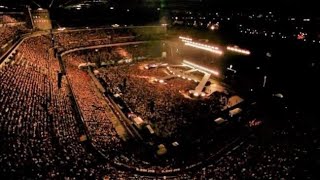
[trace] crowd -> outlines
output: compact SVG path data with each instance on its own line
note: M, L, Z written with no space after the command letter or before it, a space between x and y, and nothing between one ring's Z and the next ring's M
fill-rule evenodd
M303 167L297 167L297 164L301 163L301 159L306 159L307 152L311 150L302 144L295 142L295 143L288 141L288 132L284 130L275 130L273 136L274 139L270 142L261 143L257 137L252 137L244 143L239 145L228 152L215 162L199 170L195 176L195 179L205 179L213 177L216 179L302 179L312 179L302 172Z
M21 24L12 24L8 25L8 23L17 23L18 21L14 18L10 16L6 15L0 15L0 35L1 33L0 40L0 48L11 40L15 40L18 36L23 34L24 33L28 32L28 30L25 25Z
M80 31L66 30L66 32L63 31L54 33L55 45L56 46L61 47L65 50L71 49L79 47L90 46L108 44L112 43L116 43L130 41L135 39L135 34L129 29L113 29L103 28L99 28L97 29L85 29Z
M1 136L0 141L1 146L0 151L0 176L15 178L13 177L46 178L73 177L98 177L99 173L96 167L97 159L89 152L84 144L80 143L79 138L82 132L76 122L74 109L69 98L70 94L64 79L62 88L58 89L56 85L57 79L55 70L60 69L56 59L53 57L49 58L47 51L50 46L50 40L46 37L38 37L31 40L26 40L17 50L24 55L19 59L14 59L8 64L0 69L0 132Z
M167 170L171 167L160 167L134 159L134 155L121 156L126 149L115 129L113 122L115 116L106 105L87 72L78 68L79 64L96 59L97 53L89 53L89 57L84 54L69 54L64 59L67 75L62 78L62 88L57 87L58 81L57 72L61 71L60 64L51 51L52 43L50 35L26 39L17 50L20 58L12 58L11 62L0 68L0 177L22 179L83 179L152 179L156 178L173 179L299 179L295 172L297 163L302 159L310 149L306 145L306 139L315 139L315 134L319 135L319 131L298 131L298 126L292 122L283 129L274 131L272 141L262 143L253 136L229 151L220 155L218 159L213 161L199 170L193 170L181 172L168 176L137 175L134 168L140 168L135 162L141 163L155 171ZM209 117L222 109L220 99L210 98L199 100L185 98L181 93L195 88L196 83L179 78L172 79L162 84L153 82L152 79L167 76L165 68L144 69L145 62L137 62L129 64L113 65L98 69L98 76L104 79L111 91L116 92L121 91L121 97L135 113L151 124L160 137L173 137L179 140L184 136L189 137L187 133L183 133L182 129ZM109 48L108 52L100 51L98 55L102 62L128 58L132 58L134 51L136 56L145 56L140 48L140 53L131 47L126 48ZM85 132L79 124L76 106L70 99L72 91L75 96L88 131L93 146L107 155L107 161L102 161L91 147L89 143L81 142L81 137ZM74 38L77 42L83 34L69 36L60 37L58 42L68 46L69 39ZM133 168L129 171L115 165L110 160L117 160L124 162ZM109 38L109 33L103 33L98 37L94 34L89 33L88 38ZM227 134L223 134L216 139L227 140ZM79 42L80 46L88 45L84 42Z
M145 63L136 63L138 64L123 65L112 67L105 69L99 69L100 75L107 83L109 87L118 88L122 89L122 97L132 110L139 115L146 121L154 125L156 131L161 137L179 136L183 136L178 129L199 120L203 119L204 120L211 116L213 117L215 112L221 110L216 107L221 103L218 101L212 101L215 99L211 98L201 100L197 100L185 98L182 93L195 89L197 84L195 82L186 80L181 78L174 78L169 80L164 84L156 83L152 82L152 79L157 78L161 78L167 76L165 69L162 68L158 69L153 69L147 70L143 68ZM125 89L123 83L124 79L126 79ZM150 106L151 101L155 105Z
M104 48L102 51L101 49L96 51L88 50L77 54L82 55L82 59L87 61L88 62L96 63L96 64L99 68L100 66L114 64L119 61L124 60L132 59L132 52L125 51L123 48L119 47L107 47L109 48Z
M220 98L215 97L202 100L189 99L184 97L183 93L188 94L188 90L195 88L197 84L193 81L189 81L185 79L179 78L170 79L167 84L162 84L151 82L155 78L165 77L168 72L163 68L146 70L143 66L149 63L156 63L156 61L144 61L140 63L136 63L124 64L120 63L121 59L130 59L133 54L129 51L133 49L130 46L126 47L119 47L87 51L80 53L74 53L66 58L67 65L69 69L68 73L73 80L72 84L77 84L77 87L82 87L75 93L82 97L78 97L80 104L83 103L83 109L91 106L89 105L97 103L90 103L85 97L93 99L94 91L90 89L90 78L86 72L78 69L78 65L87 61L92 63L98 58L101 62L116 61L105 68L98 68L98 73L97 77L103 79L106 83L108 90L115 94L120 93L122 98L132 111L141 117L146 123L151 124L159 137L166 139L166 138L178 141L185 141L186 136L190 137L191 131L187 131L182 128L187 128L194 123L198 123L199 118L203 122L207 120L210 115L212 115L212 121L215 112L221 110L221 105ZM126 156L119 157L119 162L124 162L133 166L139 167L152 166L148 162L139 160L139 158L131 157L131 154L124 151L122 154ZM90 127L88 132L93 132L92 137L96 136L95 128ZM108 127L105 133L110 134ZM165 167L161 167L161 169L166 169L172 166ZM86 113L90 117L90 110ZM130 161L122 157L129 157ZM139 48L141 48L146 47L139 45ZM225 135L224 140L228 139ZM78 83L76 77L79 77ZM158 168L155 165L153 169ZM99 113L96 113L99 118ZM102 131L98 130L99 134ZM85 80L86 83L81 82ZM126 81L125 85L122 84ZM139 165L146 164L143 166Z
M121 91L121 96L128 104L133 111L147 121L154 125L154 128L160 136L176 136L181 134L176 131L188 121L192 121L191 117L198 115L201 118L201 114L197 115L197 111L201 113L201 109L195 109L199 107L205 108L205 102L209 104L209 109L204 109L202 113L219 109L219 106L210 107L215 104L202 101L198 104L193 100L182 98L181 90L191 89L195 87L194 81L188 81L180 79L172 79L164 84L152 83L153 78L163 77L167 75L164 69L156 69L144 70L145 61L144 63L124 64L99 69L99 76L103 78L107 83L109 88L115 93ZM289 145L279 141L272 142L271 144L262 144L257 141L256 137L248 140L223 155L216 161L202 168L198 171L193 171L182 173L172 178L191 179L207 179L211 178L218 179L239 179L240 176L246 179L280 179L297 178L293 172L296 167L297 161L304 156L307 151L304 147L298 144ZM123 163L125 167L130 167L131 169L149 167L147 171L156 171L160 172L170 170L172 166L164 167L155 166L147 162L142 161L136 157L122 152L115 158L116 162ZM127 178L148 178L152 179L152 176L139 176L127 172L122 175ZM150 106L150 101L154 101L154 111ZM182 108L189 108L187 113ZM109 58L104 58L108 61L112 55L108 55ZM88 59L84 55L80 59ZM275 133L275 139L280 139ZM287 132L281 132L283 136ZM191 104L190 107L184 104ZM215 102L220 102L217 98ZM109 54L104 52L100 54ZM94 53L91 58L94 59ZM124 86L124 78L126 82ZM192 116L188 112L192 112ZM149 60L148 63L153 63ZM174 104L169 103L174 101Z
M319 135L319 129L311 131L297 126L299 124L290 122L288 126L274 129L271 135L271 139L268 138L263 140L256 135L252 135L238 142L236 146L232 146L208 161L205 166L201 166L190 170L178 172L172 175L160 175L156 178L163 179L245 179L316 179L316 176L312 176L310 170L310 166L314 166L314 164L310 164L312 161L310 153L319 141L314 138ZM126 178L147 179L155 178L155 176L149 175L135 175L135 173L129 173L127 172L123 174ZM165 168L156 167L148 169L149 170L163 171Z
M14 23L18 23L20 20L18 16L16 17L15 17L8 15L0 15L0 24ZM16 19L17 18L19 19Z
M83 114L85 123L91 136L93 144L107 155L115 151L119 150L121 147L120 139L116 132L113 124L110 118L115 118L113 114L107 111L106 105L101 96L97 91L95 85L90 78L87 72L78 69L78 65L84 62L79 56L68 55L65 59L66 64L67 68L67 73L74 91L74 93L79 104L79 106Z
M1 33L0 40L0 48L11 40L15 39L18 36L26 32L27 32L27 28L23 25L9 26L3 25L5 26L0 27L0 35Z

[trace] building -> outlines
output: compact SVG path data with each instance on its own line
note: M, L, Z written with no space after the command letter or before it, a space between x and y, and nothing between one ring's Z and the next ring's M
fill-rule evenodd
M31 18L33 28L35 29L42 30L48 30L52 29L52 25L49 13L50 12L46 9L39 8L39 9L31 11L32 20Z

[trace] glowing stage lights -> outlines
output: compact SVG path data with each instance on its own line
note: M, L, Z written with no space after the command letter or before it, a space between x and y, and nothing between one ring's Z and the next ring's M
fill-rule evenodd
M158 82L162 84L164 83L164 80L162 79L156 79L158 78L154 79L154 82Z
M211 46L199 43L193 42L185 42L185 45L188 46L193 47L204 50L220 55L224 54L223 53L218 47Z
M180 36L179 35L179 39L187 46L193 47L195 48L205 50L214 53L214 54L223 55L224 52L217 47L208 45L206 44L200 44L202 43L194 42L191 38ZM246 55L250 55L252 53L249 50L241 49L236 46L227 46L227 50L242 54Z
M192 41L192 39L187 37L179 36L179 40L180 38L183 42L187 42Z
M251 54L250 51L242 49L236 47L232 47L228 46L227 49L227 50L239 53L247 55L250 55Z
M194 90L189 90L189 94L194 97L196 98L200 96L203 97L207 96L206 95L206 93L204 92L197 92Z
M210 46L208 45L195 42L193 42L192 38L185 37L181 36L179 36L179 39L181 39L181 41L185 43L186 46L194 47L200 49L204 50L220 55L224 54L223 53L219 48L214 46Z

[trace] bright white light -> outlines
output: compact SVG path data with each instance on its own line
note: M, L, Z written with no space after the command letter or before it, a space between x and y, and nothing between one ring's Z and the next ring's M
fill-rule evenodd
M160 79L162 80L159 80L160 83L164 83L164 80Z
M283 94L279 93L275 94L272 95L276 97L283 99L281 98L284 98Z
M180 38L183 42L192 41L192 38L185 37L181 36L179 36L179 40Z
M113 8L115 7L110 7L111 10L115 9Z
M195 92L192 94L196 97L198 97L200 95L196 92Z
M213 74L217 76L219 75L219 72L211 69L209 69L205 67L198 65L186 60L183 60L183 65L193 68L194 68L205 73Z
M188 46L194 47L200 49L212 52L213 53L220 55L224 54L223 53L218 47L210 46L203 44L192 42L185 42L185 45Z
M250 51L238 48L234 47L232 47L228 46L227 49L228 50L236 52L247 55L250 55L251 54Z
M204 97L205 95L204 91L203 93L202 91L201 96Z

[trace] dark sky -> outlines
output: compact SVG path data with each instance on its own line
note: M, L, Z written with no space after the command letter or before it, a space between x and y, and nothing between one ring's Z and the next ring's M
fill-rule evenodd
M106 3L117 4L126 6L130 4L136 6L140 5L149 6L158 6L162 4L166 7L179 8L186 8L205 9L203 10L210 9L214 10L217 9L228 9L232 10L245 9L273 9L285 12L287 11L296 12L317 13L318 11L317 0L102 0ZM10 4L14 6L19 6L25 4L30 4L34 7L38 4L43 7L48 7L52 0L0 0L0 4ZM69 4L82 2L87 1L94 1L92 0L54 0L52 4L54 8L62 4Z

